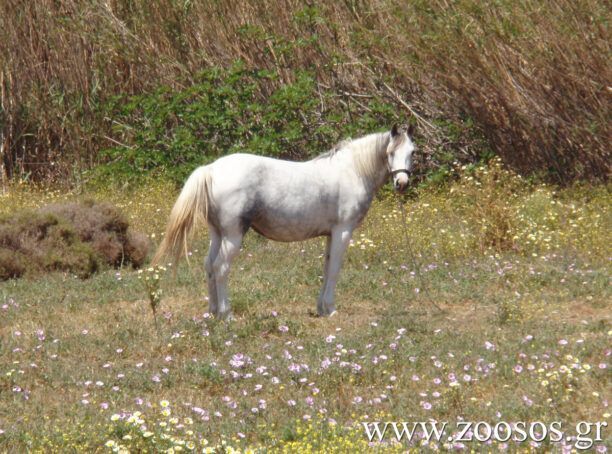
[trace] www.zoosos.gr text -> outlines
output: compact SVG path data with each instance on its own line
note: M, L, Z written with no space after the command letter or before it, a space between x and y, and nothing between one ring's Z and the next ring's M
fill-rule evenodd
M603 431L608 422L592 422L582 421L575 424L570 432L564 431L562 422L558 421L547 423L538 421L530 422L499 422L492 424L483 421L477 422L459 421L455 423L452 431L448 422L379 422L362 422L367 437L370 442L396 441L402 443L409 443L415 441L427 443L431 442L454 443L477 442L483 443L493 441L502 443L513 442L518 443L527 442L572 443L577 450L590 449L594 444L603 440Z

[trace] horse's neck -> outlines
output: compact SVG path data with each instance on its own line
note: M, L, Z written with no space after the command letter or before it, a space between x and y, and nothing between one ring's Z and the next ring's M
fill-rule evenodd
M389 141L389 133L381 133L375 134L368 138L368 142L371 141L365 149L360 152L364 154L363 159L369 165L363 166L367 171L361 175L364 182L373 193L377 192L385 182L389 175L386 157L386 151Z
M343 144L331 152L314 159L310 163L323 166L322 171L326 171L324 167L331 166L337 168L342 173L350 169L354 171L363 184L367 192L374 194L385 182L389 175L388 166L386 156L386 149L390 140L389 133L380 133L363 137L347 144Z

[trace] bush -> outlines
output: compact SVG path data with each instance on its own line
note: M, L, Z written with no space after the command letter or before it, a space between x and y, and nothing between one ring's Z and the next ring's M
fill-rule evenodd
M21 277L24 273L26 268L25 265L25 258L23 254L17 251L9 251L9 250L0 248L0 281Z
M190 87L178 89L164 88L137 96L116 98L109 111L114 123L113 131L119 142L131 145L118 145L103 151L103 155L110 163L100 166L93 174L98 178L118 180L132 179L152 172L165 174L181 184L194 168L229 153L245 152L283 158L295 159L312 157L322 152L348 134L387 128L396 118L397 113L389 106L377 99L372 99L356 121L350 123L333 101L331 92L317 92L316 78L308 72L297 72L294 82L275 88L264 98L268 85L279 77L278 73L270 71L249 70L239 61L227 69L213 68L202 71Z
M51 205L35 211L26 211L0 219L0 281L25 275L51 271L64 271L73 273L84 279L100 269L107 266L118 266L129 263L136 267L140 266L145 259L148 249L148 242L145 236L128 230L128 223L115 207L103 203L86 202L80 204L74 203L59 205Z
M369 0L338 2L282 2L267 0L245 0L239 9L218 1L118 0L111 2L22 2L11 0L0 3L0 124L3 146L0 150L0 175L46 178L77 174L111 157L120 170L164 168L171 172L195 161L200 162L245 144L274 157L280 151L305 157L313 148L322 151L332 145L338 134L346 136L359 129L363 116L368 117L359 132L369 132L386 122L389 114L417 113L428 168L447 165L457 159L474 161L490 150L504 158L504 163L523 174L537 172L562 183L578 179L606 179L610 172L609 31L609 4L598 0L516 1ZM251 73L229 69L237 58ZM99 151L117 146L102 157ZM305 141L311 148L296 147Z

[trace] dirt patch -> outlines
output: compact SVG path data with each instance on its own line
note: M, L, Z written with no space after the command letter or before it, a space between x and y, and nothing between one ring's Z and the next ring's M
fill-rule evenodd
M126 219L117 208L108 203L89 202L50 205L35 211L23 211L13 215L0 218L0 281L20 277L27 274L32 275L50 271L68 271L85 279L98 270L110 266L115 267L129 263L136 267L140 266L145 260L149 247L148 240L145 235L130 231Z
M596 322L609 324L611 320L609 305L606 301L574 301L570 303L550 310L551 318L567 323L578 324L584 321L590 322L591 323Z

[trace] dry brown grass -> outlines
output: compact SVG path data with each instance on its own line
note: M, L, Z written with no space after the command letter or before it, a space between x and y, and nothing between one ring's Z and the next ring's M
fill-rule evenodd
M363 96L380 95L400 112L417 114L428 152L451 140L455 155L469 156L480 152L461 130L452 132L431 123L432 118L443 118L457 124L470 118L486 136L491 147L509 164L523 172L541 171L564 183L576 178L607 178L609 171L610 104L608 83L610 79L608 9L604 2L589 0L578 5L568 0L484 3L472 1L458 3L379 0L356 2L327 2L311 6L295 1L197 2L112 0L108 2L44 1L32 3L8 0L0 8L0 73L2 129L0 158L6 174L66 175L97 163L99 148L113 145L112 122L101 107L114 95L142 93L162 85L178 87L190 84L198 70L214 65L225 66L240 58L248 67L272 69L281 77L260 88L264 92L293 80L298 69L315 71L320 90L332 90L340 103L347 107L363 104Z
M118 210L109 204L88 202L80 204L76 203L50 205L36 211L24 211L0 220L0 281L28 274L59 270L73 273L86 278L104 266L120 266L127 262L139 267L144 261L148 251L148 241L145 236L128 230L128 223Z
M574 178L596 177L606 178L610 171L610 153L608 144L612 131L608 120L611 113L609 80L612 73L610 63L609 6L595 0L579 3L563 0L548 2L529 1L517 2L502 2L502 6L496 8L477 2L457 3L445 9L446 1L432 1L432 9L444 12L442 17L449 19L429 18L424 21L430 32L417 40L416 53L429 62L421 68L432 72L431 76L444 97L453 96L452 102L467 112L482 129L490 144L509 165L525 174L536 170L546 172L559 182L566 182Z

